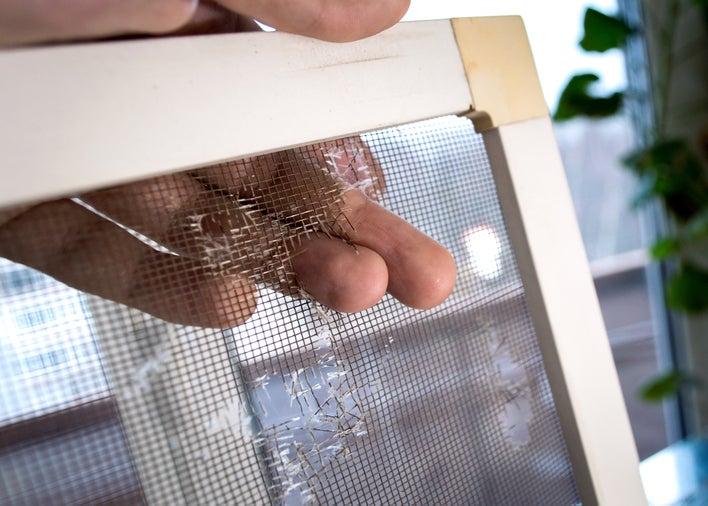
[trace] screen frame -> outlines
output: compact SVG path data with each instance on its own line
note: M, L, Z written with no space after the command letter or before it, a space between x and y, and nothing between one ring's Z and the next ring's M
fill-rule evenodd
M7 50L0 52L0 101L5 120L0 126L0 150L3 154L0 207L26 204L153 176L443 115L468 114L485 139L504 215L515 252L583 504L645 504L637 454L612 356L547 111L521 18L504 17L403 23L379 35L351 44L333 44L282 33L254 33L110 42ZM103 339L102 346L106 354L121 353L119 340ZM143 478L147 498L150 487Z

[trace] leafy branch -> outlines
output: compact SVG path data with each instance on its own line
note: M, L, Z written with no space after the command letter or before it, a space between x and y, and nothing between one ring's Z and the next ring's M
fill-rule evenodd
M687 313L700 313L708 311L708 263L705 252L708 247L708 177L705 167L687 139L672 137L666 131L673 71L681 55L676 52L674 46L678 19L684 8L699 9L708 30L708 0L692 0L691 4L676 0L669 0L665 5L667 9L659 33L657 67L655 82L655 119L648 145L625 156L621 162L638 177L639 190L633 201L635 206L643 206L655 201L661 202L672 221L672 232L658 240L650 249L654 260L672 260L676 266L676 273L667 281L666 294L668 306ZM592 88L601 78L594 73L572 75L561 95L553 116L556 121L564 121L577 117L603 118L617 114L622 110L626 91L617 91L602 97L592 93ZM630 37L638 33L636 28L628 26L622 19L588 8L584 18L584 35L579 44L585 51L602 52L623 48ZM655 378L643 387L642 396L650 402L677 393L682 386L695 384L686 373L678 371L670 371Z

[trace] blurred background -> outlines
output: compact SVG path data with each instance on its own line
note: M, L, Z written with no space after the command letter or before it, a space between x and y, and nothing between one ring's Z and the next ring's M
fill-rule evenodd
M623 94L623 103L603 119L582 114L555 123L555 131L595 283L636 442L650 504L705 504L706 499L708 403L705 393L708 322L708 192L708 3L702 0L567 0L562 2L502 0L493 2L413 0L407 19L517 14L523 16L549 109L560 117L559 102L572 109L572 98L602 97L584 111L593 113L611 102L614 94ZM571 75L596 74L590 90L569 86ZM610 48L600 53L579 42L590 34ZM616 18L589 27L589 8ZM632 172L621 161L631 153L640 153L633 157Z
M706 311L674 311L666 304L666 285L677 264L653 262L649 251L654 243L672 230L672 218L661 204L632 205L646 185L622 164L622 158L653 141L657 131L666 137L685 133L691 142L699 142L707 123L706 83L708 55L706 49L705 1L580 0L550 1L499 0L492 2L462 0L412 1L406 20L495 15L521 15L525 23L548 107L553 113L572 74L594 73L601 78L592 85L591 95L607 97L618 91L624 93L624 104L616 113L604 118L578 117L555 123L555 132L595 282L640 458L645 459L674 442L704 434L708 422L704 389L700 387L705 351ZM619 47L601 53L585 51L579 44L585 32L584 21L588 7L621 19L633 32ZM704 243L695 255L708 258ZM660 73L674 75L673 82L667 82ZM680 116L682 109L690 109L691 117ZM701 299L702 284L692 296ZM660 93L670 96L661 101ZM660 45L670 45L668 51Z

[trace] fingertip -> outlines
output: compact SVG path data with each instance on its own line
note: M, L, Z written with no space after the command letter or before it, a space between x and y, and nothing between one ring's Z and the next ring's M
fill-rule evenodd
M172 32L181 28L188 24L195 14L199 6L199 0L162 0L155 2L151 2L146 6L144 15L140 13L134 18L135 28L136 31L144 31L149 33L160 34Z
M404 304L417 309L430 309L444 302L451 294L454 289L456 280L456 265L453 257L441 244L435 243L428 247L426 254L427 261L416 268L415 280L408 280L408 286L395 286L390 289L391 293Z
M377 34L391 27L401 20L408 10L410 5L410 0L378 0L369 3L373 5L355 6L355 13L345 12L340 9L325 10L322 16L312 28L313 32L312 36L328 41L342 43L357 41Z
M319 237L305 240L297 249L291 258L298 282L303 289L321 303L337 311L349 313L357 312L372 307L385 295L388 283L388 270L385 262L376 252L362 246L353 247L340 240Z
M456 275L456 265L453 257L443 246L417 229L412 225L381 206L365 198L360 192L350 191L345 194L346 206L349 210L348 218L353 230L349 235L356 244L362 244L372 249L384 259L388 268L389 279L388 292L407 306L419 309L429 309L443 302L451 293L454 288Z
M156 252L150 252L135 274L135 280L128 294L120 301L168 321L183 325L221 329L231 328L245 323L256 310L258 295L256 287L251 280L240 274L218 274L204 268L196 262L182 257L174 257Z
M149 2L138 0L104 0L100 2L83 1L41 2L46 4L43 9L37 8L37 2L10 2L6 6L0 1L0 46L32 44L56 41L91 39L135 33L161 34L174 31L186 25L193 17L199 4L198 0L153 0Z
M332 42L349 42L374 35L392 26L401 19L408 9L410 0L362 0L342 2L333 2L325 0L301 0L286 2L235 0L217 0L222 4L241 14L255 19L278 30Z
M207 303L211 302L210 307L201 309L203 313L198 309L193 313L200 321L201 326L212 328L223 329L235 327L246 322L256 310L258 300L256 287L239 275L222 278L211 288L212 292L211 296L206 299Z

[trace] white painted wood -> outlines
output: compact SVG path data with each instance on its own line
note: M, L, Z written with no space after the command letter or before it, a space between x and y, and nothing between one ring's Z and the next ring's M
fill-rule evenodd
M485 141L507 227L527 294L527 299L538 337L583 503L621 506L646 504L639 474L638 458L608 340L559 155L553 135L550 119L542 118L500 127L485 133Z
M348 44L333 44L282 33L250 33L76 45L0 52L0 167L3 183L0 187L0 206L65 195L154 175L193 167L431 117L467 111L471 104L470 93L449 21L401 24L372 38Z

